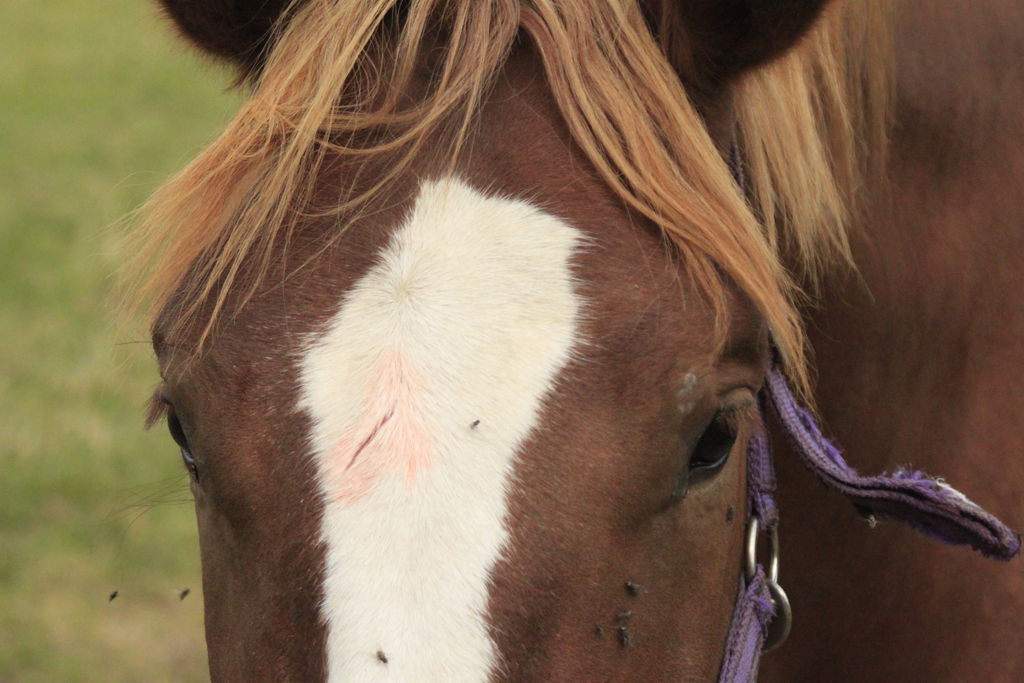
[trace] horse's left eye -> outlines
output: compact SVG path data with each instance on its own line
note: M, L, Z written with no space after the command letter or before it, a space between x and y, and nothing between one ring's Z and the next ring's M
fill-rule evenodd
M167 422L169 431L171 436L181 450L181 456L183 461L191 476L197 481L199 480L199 474L196 460L192 454L183 428L172 407L167 414Z
M689 471L689 483L692 484L710 476L722 468L728 460L736 439L735 409L719 411L701 436L694 448L688 465Z
M678 501L685 498L690 487L712 479L725 465L735 444L738 429L737 420L739 409L730 407L720 410L709 423L693 448L686 466L679 473L671 500Z

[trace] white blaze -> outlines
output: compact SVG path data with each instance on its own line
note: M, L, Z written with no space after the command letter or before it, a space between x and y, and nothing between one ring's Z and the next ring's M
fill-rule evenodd
M336 681L478 681L487 679L498 662L486 621L489 575L507 544L506 501L517 451L537 423L544 399L573 350L580 305L572 287L571 257L582 236L566 223L523 202L485 196L455 179L424 183L411 214L393 236L376 265L342 299L340 310L303 358L301 407L312 417L312 444L325 506L321 533L327 551L322 616L326 624L329 679Z

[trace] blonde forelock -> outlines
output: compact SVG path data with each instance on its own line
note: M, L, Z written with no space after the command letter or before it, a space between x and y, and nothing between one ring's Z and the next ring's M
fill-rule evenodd
M206 338L230 291L239 284L243 260L255 258L265 271L274 251L309 211L315 181L327 155L358 160L389 154L388 170L367 188L349 195L331 209L349 222L409 166L426 140L443 126L453 161L472 131L474 116L520 35L526 35L542 59L552 94L574 138L606 182L628 206L657 225L676 248L693 279L724 318L727 281L735 284L766 318L793 382L807 395L810 385L797 281L814 283L826 266L849 260L847 225L873 149L883 144L887 99L887 16L879 3L837 2L797 48L775 63L746 76L736 87L736 125L751 193L744 197L677 75L636 0L304 0L281 29L250 97L220 137L151 197L129 242L134 255L129 285L157 316L174 299L176 320L185 325L212 298L212 313L203 320ZM431 53L434 75L426 91L411 103L406 95L426 49ZM783 253L791 255L792 272L783 266ZM246 279L249 295L259 282Z

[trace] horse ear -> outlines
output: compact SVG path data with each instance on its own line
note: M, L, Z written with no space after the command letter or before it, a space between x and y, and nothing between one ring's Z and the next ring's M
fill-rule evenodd
M797 43L815 22L829 0L667 0L667 4L675 4L690 47L690 68L696 72L690 75L698 82L710 85L720 85L734 79L743 73L778 58Z
M207 52L228 60L240 67L248 75L258 69L265 54L275 24L291 3L290 0L159 0L165 11L186 37Z

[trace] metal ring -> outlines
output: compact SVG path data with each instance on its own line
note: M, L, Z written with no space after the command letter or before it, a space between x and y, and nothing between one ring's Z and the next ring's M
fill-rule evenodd
M752 515L748 521L745 541L744 564L744 574L748 584L753 578L756 571L756 561L757 539L759 528L758 518Z
M768 652L780 646L788 637L792 624L792 609L787 595L778 582L780 559L780 552L777 525L767 529L770 546L770 553L768 558L767 585L772 603L775 609L775 614L767 626L761 652ZM760 531L759 519L755 516L751 516L748 522L745 542L744 563L744 573L748 584L754 577L758 568L757 553L757 544Z
M766 653L782 645L788 637L792 626L792 611L788 597L780 585L773 581L769 581L768 586L775 609L775 615L769 623L766 630L765 638L762 645L762 652Z
M744 565L744 573L748 582L754 578L757 566L757 542L760 529L757 516L751 516L748 522L745 544ZM780 559L780 552L777 526L772 526L767 529L770 545L770 554L768 560L767 579L772 583L778 583Z
M770 583L774 584L778 583L780 559L780 551L777 525L769 528L768 531L771 547L771 553L769 559L769 568L768 575Z

